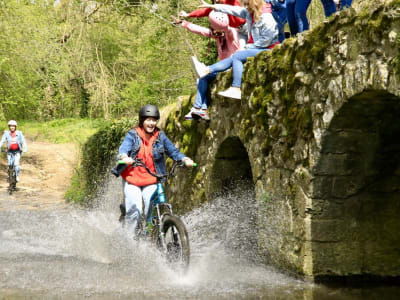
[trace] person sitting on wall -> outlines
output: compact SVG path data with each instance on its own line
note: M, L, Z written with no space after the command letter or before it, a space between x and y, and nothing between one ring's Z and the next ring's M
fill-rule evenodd
M238 29L239 37L240 44L242 48L245 46L247 39L247 29L244 25L246 22L246 20L236 16L228 15L229 25L231 27ZM208 17L213 10L209 8L201 8L188 13L182 10L179 14L180 17L185 18L193 18ZM242 6L239 0L212 0L212 3L215 4L215 2L219 4L223 4L235 6Z
M243 50L238 51L230 57L220 61L210 66L205 66L198 61L196 57L192 57L192 63L196 73L199 78L203 78L209 74L221 72L233 67L233 79L232 86L225 91L217 93L222 96L237 99L241 99L241 85L243 69L243 64L249 57L253 57L263 51L271 50L275 45L279 43L278 38L278 26L272 14L271 7L268 8L266 4L263 0L243 0L244 7L233 6L220 4L212 5L205 2L199 7L210 8L217 11L241 17L246 19L246 24L249 30L248 37L248 42Z
M239 36L237 29L230 26L229 25L228 15L216 11L212 11L209 15L210 28L207 28L190 23L171 16L175 24L181 24L182 27L194 33L202 35L207 37L216 39L219 59L222 60L231 56L240 48ZM208 107L207 93L208 89L208 84L217 77L217 72L213 72L199 79L197 83L197 95L193 106L189 112L184 117L185 120L190 120L200 118L207 121L210 120L207 109Z

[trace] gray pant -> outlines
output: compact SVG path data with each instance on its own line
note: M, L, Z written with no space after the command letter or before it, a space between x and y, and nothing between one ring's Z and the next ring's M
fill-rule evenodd
M21 153L22 152L18 151L13 154L11 152L7 152L8 163L9 167L10 165L14 165L14 169L15 169L16 176L19 176L20 170L20 163Z

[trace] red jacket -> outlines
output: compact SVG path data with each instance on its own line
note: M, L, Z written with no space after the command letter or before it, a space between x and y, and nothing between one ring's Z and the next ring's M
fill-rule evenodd
M213 10L209 8L201 8L189 13L189 17L197 17L195 18L203 17L207 17L210 13ZM246 20L232 15L228 15L229 21L229 26L236 28L237 28L246 23ZM241 3L237 0L224 0L226 1L221 1L221 4L224 4L236 6L241 6Z

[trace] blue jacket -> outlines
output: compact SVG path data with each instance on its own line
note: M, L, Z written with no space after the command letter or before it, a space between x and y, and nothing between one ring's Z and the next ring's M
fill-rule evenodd
M266 48L278 42L278 28L277 23L271 13L262 13L259 20L253 24L251 15L246 8L238 6L234 6L222 4L214 5L216 11L236 16L241 18L246 19L246 24L248 28L248 36L250 36L250 31L253 38L254 44L246 44L246 49L259 48Z
M153 144L153 151L152 151L156 172L160 174L166 174L165 155L166 154L174 160L181 160L186 157L175 146L167 137L163 131L159 131L159 135ZM133 158L136 158L140 148L142 141L134 128L127 133L124 140L120 146L118 155L118 159L120 159L121 155L125 154Z
M18 145L20 150L24 152L28 151L27 150L27 145L24 137L21 131L17 130L15 131ZM4 131L4 133L1 139L0 144L0 148L2 147L4 142L7 141L7 149L9 149L11 141L11 133L8 129L7 131Z

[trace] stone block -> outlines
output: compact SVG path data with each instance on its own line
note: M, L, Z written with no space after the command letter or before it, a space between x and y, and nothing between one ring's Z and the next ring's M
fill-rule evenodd
M339 203L329 199L312 199L312 207L309 213L312 214L312 220L324 219L328 219L332 220L336 219L339 220L344 219L344 213L345 207L343 203Z
M325 220L313 219L311 227L311 238L313 242L337 242L345 240L346 234L348 229L345 221L338 219Z
M362 158L353 155L345 154L334 154L329 153L321 155L320 159L313 169L313 175L333 175L337 176L356 175L360 174L363 170L363 162Z

